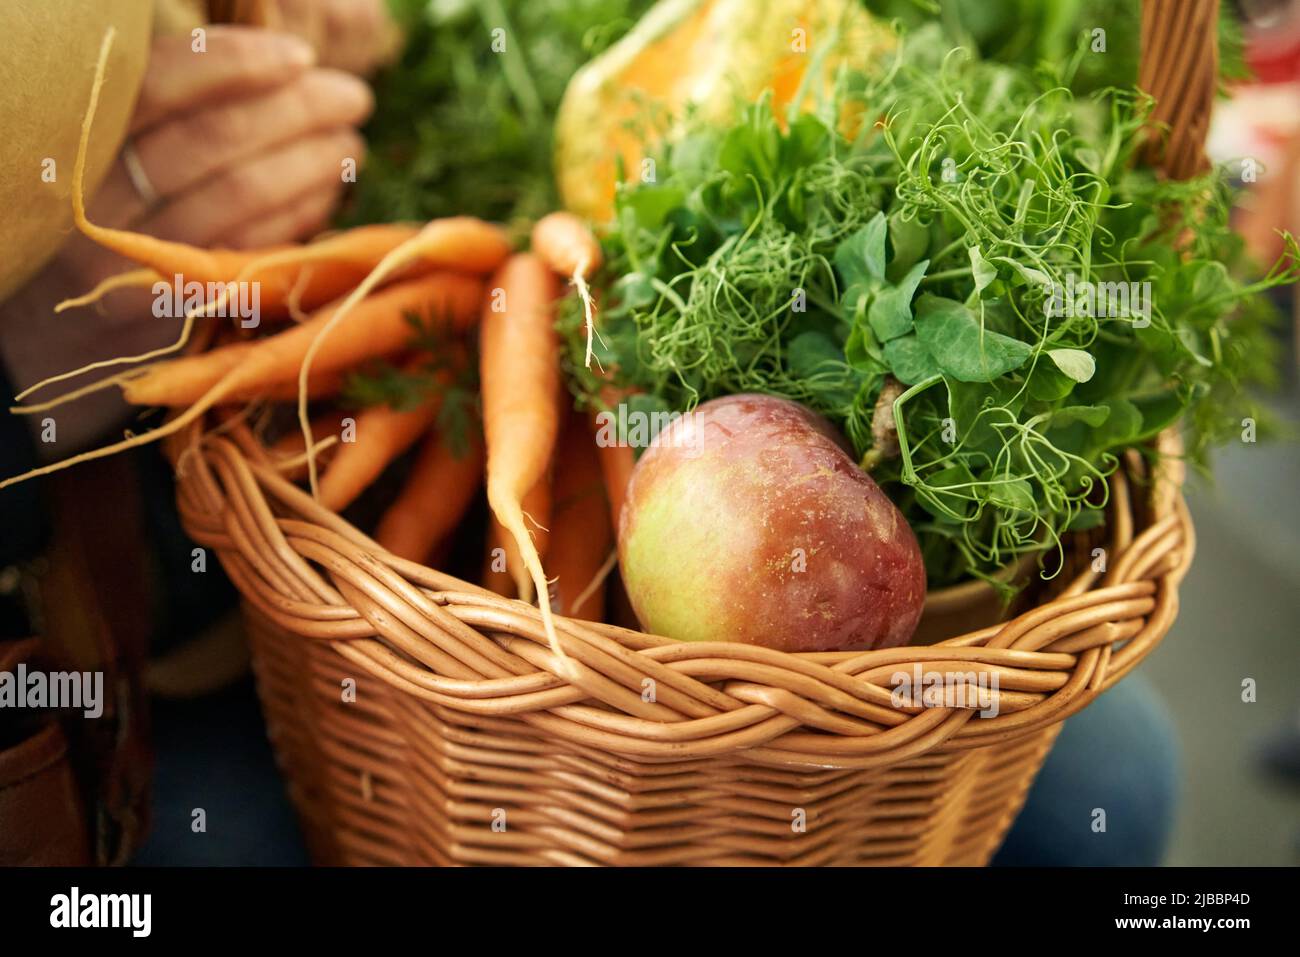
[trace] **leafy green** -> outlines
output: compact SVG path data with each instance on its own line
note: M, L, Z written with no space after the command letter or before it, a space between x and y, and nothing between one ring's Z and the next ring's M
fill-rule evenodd
M651 0L388 0L408 39L399 61L375 78L376 109L365 129L369 155L343 219L345 224L404 220L423 221L440 216L466 214L507 222L536 218L558 205L552 169L551 124L568 80L580 65L621 37L651 4ZM504 30L505 51L494 52L492 30Z
M1109 87L1132 87L1137 81L1140 58L1141 6L1140 0L862 0L867 9L887 20L897 20L912 30L937 19L950 45L975 49L984 59L1055 70L1066 63L1072 91L1083 94ZM1220 75L1225 82L1248 79L1241 28L1234 15L1233 3L1220 4L1219 39Z
M883 287L877 291L868 310L867 318L873 332L880 341L885 342L903 335L912 330L914 323L911 302L929 264L929 260L923 260L911 268L907 274L895 285Z
M446 437L453 456L460 458L468 452L470 438L479 427L477 362L460 347L456 333L445 320L431 314L424 318L418 313L406 313L403 318L413 328L409 346L414 353L425 356L421 361L398 366L386 360L374 360L348 373L339 397L343 406L356 409L384 404L397 411L410 411L435 398L441 399L435 426Z
M717 395L760 391L802 401L838 425L916 530L932 583L993 574L1017 556L1058 545L1065 531L1096 526L1119 454L1182 419L1190 457L1200 461L1210 444L1238 433L1243 416L1260 417L1246 387L1269 379L1273 354L1265 290L1300 277L1293 239L1286 259L1255 280L1228 219L1232 197L1226 175L1216 170L1188 183L1166 181L1140 164L1151 101L1135 90L1109 90L1078 98L1065 86L1078 58L1054 70L980 59L946 44L941 27L931 22L907 37L896 61L838 77L836 95L811 114L777 117L767 100L738 108L736 119L721 129L698 117L657 156L657 183L622 185L605 241L599 361L622 384L682 411ZM571 387L581 400L599 408L604 379L584 367L581 309L571 300L561 313ZM877 399L892 377L907 387L893 403L899 450L896 459L879 447L872 426ZM852 103L881 121L856 128L842 122Z
M933 358L940 371L964 382L989 382L1022 366L1034 350L1030 344L985 328L974 314L962 303L927 294L918 299L916 325L918 342Z
M1047 354L1052 360L1060 371L1076 382L1083 383L1089 381L1096 372L1096 362L1091 354L1081 349L1058 348L1047 350Z

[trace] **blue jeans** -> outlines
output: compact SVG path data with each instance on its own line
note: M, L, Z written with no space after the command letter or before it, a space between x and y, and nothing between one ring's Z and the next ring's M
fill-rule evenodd
M1130 676L1082 712L1068 720L994 863L1001 865L1155 865L1160 861L1171 828L1177 777L1176 738L1154 691L1140 676ZM294 865L307 863L306 852L271 754L250 681L235 688L195 701L158 703L153 716L157 757L152 831L135 862L142 865ZM1105 833L1092 831L1095 808L1106 811ZM193 827L197 807L204 810L206 830L196 834Z
M1026 804L992 863L1009 866L1153 866L1161 863L1172 829L1179 780L1178 741L1168 715L1155 691L1141 674L1131 674L1067 722L1028 796ZM1104 811L1104 831L1100 830L1098 810Z

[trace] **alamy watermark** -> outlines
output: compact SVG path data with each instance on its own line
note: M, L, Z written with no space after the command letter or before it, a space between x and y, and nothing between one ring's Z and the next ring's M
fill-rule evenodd
M85 928L96 929L115 928L131 930L133 936L138 938L150 936L152 895L147 893L84 893L74 885L67 894L56 894L51 897L50 927L58 929L72 929Z
M1131 319L1134 328L1145 328L1151 324L1151 283L1147 281L1096 282L1088 280L1077 280L1072 274L1067 274L1065 283L1053 281L1044 284L1044 311L1049 318L1069 318L1082 317Z
M890 677L892 707L957 708L977 710L982 718L996 717L999 711L998 699L999 681L997 672L975 671L942 671L926 670L917 662L910 671L896 671Z
M30 671L24 663L19 663L13 672L0 671L0 709L12 708L81 710L85 718L99 718L103 712L103 672Z
M152 287L153 297L152 314L158 318L182 318L193 316L240 319L241 328L256 328L260 323L260 281L207 282L185 281L182 275L176 273L171 282L159 279Z
M629 408L627 404L619 404L614 411L601 411L596 416L596 444L600 447L629 447L643 449L655 445L693 449L701 447L704 430L696 412L646 411Z

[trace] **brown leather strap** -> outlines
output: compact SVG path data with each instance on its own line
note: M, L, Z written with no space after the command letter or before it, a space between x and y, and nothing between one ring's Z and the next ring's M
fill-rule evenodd
M68 758L66 741L58 722L50 721L37 733L16 745L0 751L0 864L7 866L43 866L86 865L91 863L81 797Z
M19 721L7 713L3 726L4 737L0 739L0 866L59 865L86 865L91 863L85 808L68 756L67 743L61 728L51 715L23 714L29 720ZM16 675L20 664L37 665L41 642L36 638L0 642L0 672Z
M53 475L48 486L54 519L48 571L41 581L44 640L52 669L104 672L104 713L98 718L69 717L66 726L75 765L90 805L96 864L124 864L143 837L147 819L151 764L148 746L147 710L142 678L153 606L146 571L149 553L144 543L139 480L131 457L118 457Z

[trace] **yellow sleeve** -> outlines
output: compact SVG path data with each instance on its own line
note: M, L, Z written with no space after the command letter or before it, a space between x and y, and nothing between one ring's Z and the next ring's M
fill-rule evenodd
M0 204L6 227L0 231L0 302L6 298L44 264L66 238L71 225L70 187L80 128L101 43L110 25L116 33L92 135L87 170L87 192L93 194L111 165L124 138L145 67L153 20L153 4L136 0L101 0L93 5L76 0L45 0L41 3L7 4L4 30L0 32L0 116L5 117L5 135L0 140Z

